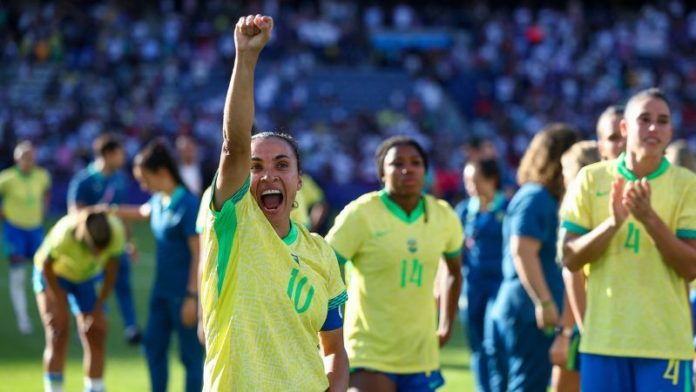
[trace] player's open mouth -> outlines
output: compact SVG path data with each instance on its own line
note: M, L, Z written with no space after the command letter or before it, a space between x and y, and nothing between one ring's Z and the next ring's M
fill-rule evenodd
M260 204L263 210L273 212L278 210L282 204L284 198L282 192L276 189L269 189L262 192L260 198Z

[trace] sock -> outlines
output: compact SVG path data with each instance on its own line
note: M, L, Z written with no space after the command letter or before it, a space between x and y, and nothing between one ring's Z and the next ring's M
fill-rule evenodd
M16 315L19 328L22 333L27 333L31 332L31 324L27 312L27 303L25 287L26 275L26 270L22 264L21 266L10 269L10 295L14 310Z
M84 377L85 392L104 392L105 390L105 386L102 378L94 378Z
M63 392L63 377L62 373L49 373L44 373L44 392Z

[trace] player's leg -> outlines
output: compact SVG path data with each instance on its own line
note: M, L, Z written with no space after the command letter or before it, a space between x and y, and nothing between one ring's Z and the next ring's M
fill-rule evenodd
M397 385L395 380L385 373L366 369L356 369L350 373L349 385L348 392L397 392Z
M4 243L10 265L9 272L9 285L10 297L15 315L19 331L23 334L28 334L32 332L32 327L27 309L26 284L27 265L29 260L33 257L33 252L31 252L32 232L28 230L23 230L15 227L5 221L3 229L4 237Z
M148 321L143 338L143 344L148 365L152 392L166 391L167 387L168 373L168 351L170 339L174 328L174 321L171 316L165 299L153 296L150 301Z
M83 348L83 365L85 372L85 391L94 392L100 392L105 389L103 379L103 375L105 366L106 352L107 322L103 309L96 311L95 306L97 299L95 281L91 280L87 282L76 284L72 293L76 307L78 329Z
M70 314L67 303L60 303L58 299L53 295L49 295L46 291L46 285L39 270L34 270L34 287L36 298L41 320L45 331L45 346L43 354L44 386L46 391L62 391L63 383L63 372L66 358L69 340Z
M469 285L467 288L467 297L468 307L466 313L468 338L471 351L471 368L474 378L477 390L482 391L489 391L487 358L482 348L484 332L484 320L488 299L484 287L476 285Z
M140 343L141 335L139 328L137 324L136 311L132 292L131 277L131 261L125 252L119 260L119 267L114 290L117 300L120 312L123 320L125 337L128 343L132 344L136 344Z
M505 327L504 322L496 320L489 308L484 320L484 337L482 347L485 352L488 362L487 366L488 370L488 382L490 390L494 392L501 392L507 390L508 376L508 356L503 339L504 329Z
M169 300L170 317L175 321L175 328L177 333L179 346L179 357L185 369L186 374L185 391L190 392L196 392L202 390L203 376L203 367L204 353L203 348L197 337L197 326L187 327L182 324L181 319L181 314L182 298L173 300Z
M551 376L551 364L549 356L549 350L553 340L553 334L549 335L538 328L535 321L519 317L505 330L504 339L508 348L509 361L508 390L515 391L545 391L549 384Z
M694 391L692 375L692 361L684 360L678 360L639 358L634 358L633 362L635 366L636 392L659 391L663 391L667 392L672 391Z

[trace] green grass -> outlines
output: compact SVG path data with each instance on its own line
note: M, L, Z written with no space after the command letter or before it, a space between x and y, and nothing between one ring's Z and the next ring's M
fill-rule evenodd
M9 299L7 261L3 258L0 262L0 324L0 391L42 391L42 353L44 345L43 332L36 307L33 294L28 283L27 290L34 331L33 335L25 336L19 334ZM112 296L110 300L108 344L105 381L109 391L125 391L132 392L149 390L148 371L142 351L138 348L126 345L123 339L123 330L119 312ZM144 327L147 311L147 302L151 285L154 265L154 242L146 224L136 225L134 238L140 254L140 260L133 265L132 280L140 326ZM461 328L458 326L451 341L441 354L442 369L447 384L440 391L473 391L473 383L469 369L469 354ZM65 391L82 391L83 374L82 369L82 350L73 324L69 354L65 371ZM177 358L176 339L172 339L169 362L170 366L169 383L169 391L183 391L184 371Z

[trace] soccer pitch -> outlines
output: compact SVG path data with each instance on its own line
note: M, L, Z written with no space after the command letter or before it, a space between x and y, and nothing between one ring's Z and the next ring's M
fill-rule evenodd
M9 299L8 278L8 263L3 255L0 264L0 309L2 316L0 323L0 391L27 392L39 391L43 388L41 360L44 343L43 330L40 323L33 294L27 284L28 297L34 330L33 334L26 336L19 334ZM107 390L116 392L123 391L132 392L150 390L146 361L141 348L126 345L120 315L116 307L115 299L111 296L109 303L109 328L105 380ZM132 267L132 281L140 325L144 327L146 322L148 301L154 267L154 241L147 224L135 224L133 236L140 256L138 261ZM469 354L461 327L458 325L448 346L442 351L441 362L446 384L440 391L473 391L473 383L469 369ZM71 339L65 375L65 391L78 391L83 390L82 350L72 321ZM169 362L169 391L183 391L184 373L177 356L176 336L172 336Z

